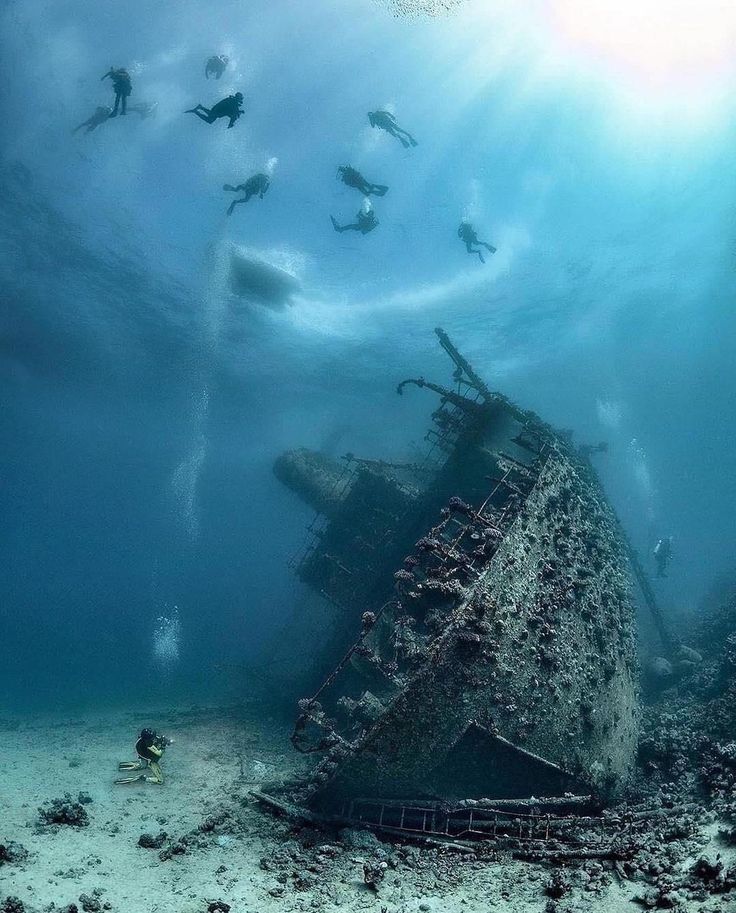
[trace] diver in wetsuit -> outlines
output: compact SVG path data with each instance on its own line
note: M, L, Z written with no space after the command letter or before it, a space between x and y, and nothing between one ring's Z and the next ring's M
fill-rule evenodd
M218 81L225 71L229 62L229 58L224 55L212 55L207 61L205 67L205 75L208 80L212 74Z
M485 260L480 249L474 249L472 245L479 245L485 247L491 254L495 253L497 249L493 246L485 242L479 240L476 233L469 221L463 220L460 225L457 232L458 236L465 244L468 253L474 253L478 255L481 262L485 264Z
M242 108L243 98L242 93L238 92L233 95L227 97L219 101L210 109L199 104L192 109L189 109L183 113L193 113L206 123L211 124L217 119L225 117L229 118L228 128L232 128L237 120L243 112Z
M368 196L372 194L378 196L384 196L389 188L384 185L376 184L369 182L355 169L348 165L344 165L337 168L338 179L342 181L346 186L354 188L360 191L364 196Z
M330 216L334 230L340 233L347 231L358 231L364 235L375 229L379 223L372 208L370 208L360 210L357 214L355 223L343 225L339 225L333 216Z
M240 203L246 203L257 193L262 200L270 185L270 178L265 174L259 173L252 176L243 184L235 186L227 184L223 185L223 190L234 192L243 192L245 196L232 202L227 211L227 215L231 215L236 205Z
M657 578L663 578L667 577L667 570L673 556L673 536L660 539L654 549L653 554L657 568Z
M98 106L93 114L85 121L80 124L72 130L73 134L77 132L84 127L86 127L85 133L89 133L93 131L110 117L113 109L108 106Z
M127 70L123 68L114 69L112 66L109 71L101 77L101 82L108 77L112 78L113 87L115 94L115 98L113 110L109 116L111 118L117 116L119 106L121 115L125 115L127 107L127 98L132 93L132 88L130 76Z
M115 780L115 784L126 784L143 781L159 785L163 784L163 775L159 763L167 746L172 744L172 740L159 734L148 728L144 728L135 744L135 749L139 760L131 762L120 762L118 766L120 771L142 771L147 769L151 771L154 776L148 776L144 773Z
M609 449L607 441L602 441L595 445L589 444L583 444L578 447L578 452L583 458L590 459L593 454L607 453Z
M385 131L399 140L405 148L418 145L417 141L414 139L410 133L399 126L394 116L389 111L380 111L368 112L367 116L372 127L377 127Z

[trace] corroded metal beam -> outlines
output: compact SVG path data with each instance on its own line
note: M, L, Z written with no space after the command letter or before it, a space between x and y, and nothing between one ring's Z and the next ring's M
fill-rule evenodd
M477 390L485 400L491 399L493 395L485 383L476 373L469 363L453 344L444 330L438 327L434 329L442 347L448 354L460 371L465 377L465 382L470 386Z
M481 410L481 406L477 403L443 386L427 381L422 378L410 379L403 380L397 387L397 393L402 396L404 387L408 385L414 385L420 388L426 388L435 392L445 400L469 414L473 414L477 415Z

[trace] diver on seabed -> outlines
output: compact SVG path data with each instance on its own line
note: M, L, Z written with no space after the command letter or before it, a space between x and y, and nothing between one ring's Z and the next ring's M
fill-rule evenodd
M333 216L330 216L334 230L340 233L347 231L358 231L364 235L376 228L379 222L372 207L369 205L360 209L356 216L356 222L344 225L339 225Z
M242 105L244 97L242 93L238 92L233 95L228 96L218 102L209 109L200 104L196 105L193 109L189 109L183 113L193 113L206 123L210 124L220 118L226 117L229 118L228 128L232 128L239 117L243 114Z
M212 55L207 61L205 67L205 75L208 80L212 74L218 81L225 71L229 62L229 58L225 55Z
M368 196L372 194L378 196L383 196L388 192L389 186L372 183L368 181L355 169L348 165L342 165L337 168L338 179L348 186L359 190L364 196Z
M368 112L368 117L371 127L376 127L385 131L399 140L405 148L419 145L409 132L399 126L394 115L387 111L380 110L378 111Z
M115 784L126 784L143 781L159 785L163 785L163 776L160 766L160 762L167 747L172 744L173 740L158 734L153 729L143 728L135 745L138 760L129 762L120 762L118 768L122 771L151 771L152 777L143 772L133 776L125 777L115 780Z
M116 116L120 107L120 114L125 116L127 109L127 99L132 91L132 86L130 76L128 72L125 68L114 68L111 66L109 71L102 76L101 81L109 77L111 78L115 95L114 107L109 116L111 118Z
M227 211L227 216L231 215L236 205L240 203L246 203L257 194L262 200L270 185L270 179L265 173L258 173L247 179L245 183L235 186L228 184L223 185L223 190L234 192L243 192L245 196L232 202Z
M673 536L662 538L656 543L653 553L657 569L657 578L663 578L667 577L667 570L673 556Z
M93 114L88 119L77 126L72 131L73 134L86 127L85 133L92 132L103 123L109 119L112 113L112 108L108 106L98 106Z
M457 232L458 236L465 244L468 253L474 253L478 255L481 262L485 264L485 260L480 250L473 247L473 245L478 245L486 248L491 254L495 253L497 249L493 246L485 242L479 240L476 232L467 220L463 220L460 225Z

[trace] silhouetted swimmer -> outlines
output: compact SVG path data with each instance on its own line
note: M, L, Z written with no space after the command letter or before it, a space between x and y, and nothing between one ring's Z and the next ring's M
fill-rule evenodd
M361 209L357 214L355 223L343 225L339 225L333 216L330 216L335 231L341 233L347 231L358 231L364 235L376 228L379 223L372 208L366 209Z
M389 111L374 111L367 114L371 127L377 127L385 131L399 140L405 148L418 145L417 141L414 139L410 133L399 126L394 116Z
M110 118L113 109L108 106L98 106L93 114L86 120L73 129L71 133L75 133L86 126L85 134L92 132L103 123Z
M125 116L127 107L127 99L132 91L132 86L130 76L127 70L123 68L114 69L112 66L109 71L101 77L101 81L108 77L112 79L113 87L115 94L114 108L108 117L115 117L120 107L120 114Z
M478 255L481 262L485 264L485 260L480 249L474 249L472 245L478 245L486 248L491 254L495 253L497 249L493 246L485 242L479 240L476 233L471 224L467 221L463 220L460 225L457 232L458 236L465 244L468 253L474 253Z
M206 123L210 124L220 118L229 117L228 128L232 128L237 120L243 113L242 107L243 99L242 93L238 92L233 95L227 97L219 101L210 109L199 104L192 109L189 109L183 113L193 113Z
M347 186L357 189L365 196L373 195L380 196L385 195L389 188L384 185L376 184L369 182L355 169L348 165L338 167L337 172L340 180Z
M668 567L673 557L673 536L660 539L654 549L653 554L657 568L657 577L662 578L666 577Z
M158 104L157 102L151 103L142 102L128 107L128 111L139 114L142 119L146 119L151 116L155 115Z
M235 186L227 184L223 185L223 190L234 192L243 192L246 196L232 202L227 210L227 214L231 215L236 205L240 203L247 203L251 198L257 194L262 200L270 185L270 178L265 174L259 173L252 176L243 184Z
M229 58L224 55L212 55L207 61L205 67L205 75L208 80L212 74L218 81L225 71L229 62Z
M602 441L594 445L588 444L583 444L578 447L578 451L581 456L587 459L590 459L592 455L597 454L607 453L609 449L608 442Z

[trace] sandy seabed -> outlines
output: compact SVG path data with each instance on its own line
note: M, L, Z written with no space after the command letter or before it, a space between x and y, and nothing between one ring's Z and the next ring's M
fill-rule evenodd
M248 794L262 783L298 774L306 760L290 749L288 722L265 716L256 705L234 708L193 708L154 713L129 712L79 718L27 718L15 725L5 720L0 729L4 777L0 797L0 844L15 840L30 853L27 861L0 866L0 911L9 910L5 897L19 898L28 913L53 908L64 911L73 903L81 910L156 911L163 913L204 913L216 899L232 906L232 913L269 911L361 909L383 913L460 913L571 911L617 911L642 909L632 901L637 886L608 875L597 877L598 867L574 874L573 890L557 903L544 893L552 872L545 866L514 861L502 855L490 861L449 851L381 843L369 832L321 832L264 814ZM114 785L119 760L133 759L135 734L145 724L176 739L164 759L165 784ZM40 826L38 807L68 792L75 799L80 792L89 794L89 826ZM386 862L386 875L376 893L363 883L363 862ZM159 850L139 847L140 834L158 835L166 832L163 849L180 848L162 861ZM714 904L701 904L698 910L728 909Z

